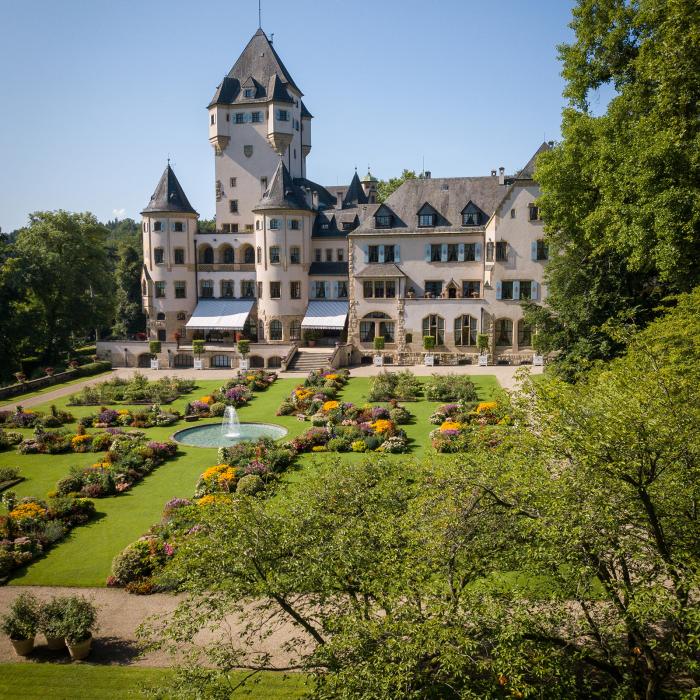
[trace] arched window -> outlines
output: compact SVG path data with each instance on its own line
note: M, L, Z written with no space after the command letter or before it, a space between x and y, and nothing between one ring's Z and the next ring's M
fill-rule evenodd
M229 245L225 245L220 248L219 253L219 262L223 264L234 264L234 252L233 248Z
M264 327L264 323L261 319L258 322L258 342L264 342L265 336Z
M270 340L282 340L282 325L281 321L277 320L272 320L270 323Z
M513 341L513 322L509 319L497 319L495 323L495 343L497 347L512 347Z
M423 336L431 336L435 338L435 343L437 346L444 345L444 318L435 314L431 314L422 320L422 326Z
M298 320L294 320L290 322L289 331L289 340L301 340L301 322Z
M159 321L165 321L165 313L161 312L159 312L158 314L157 312L156 320Z
M383 312L370 312L364 316L360 323L360 342L372 342L375 337L383 337L386 343L393 343L395 340L395 323L391 320L390 316Z
M202 245L199 249L199 264L213 264L214 260L214 256L213 249L208 245Z
M258 246L257 249L257 262L259 265L262 261L262 250L260 246Z
M454 329L455 345L460 346L475 346L477 334L477 319L469 315L465 315L456 318L454 322Z
M259 356L249 356L249 364L251 368L264 368L264 361L263 357Z
M267 367L271 369L277 369L281 367L282 363L282 358L278 356L273 356L267 359Z
M231 365L231 361L230 356L226 355L214 355L211 360L211 367L220 368L229 368Z
M181 353L174 356L173 362L173 366L177 368L186 368L193 367L193 355Z
M181 311L177 313L177 320L180 321L185 321L186 319L186 313Z
M519 348L526 348L532 346L532 330L530 325L523 319L518 320L518 344Z
M248 245L243 248L243 264L255 264L255 254L254 250L252 246Z

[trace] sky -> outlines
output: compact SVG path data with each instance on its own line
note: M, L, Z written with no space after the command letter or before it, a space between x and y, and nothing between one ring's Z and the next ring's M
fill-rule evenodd
M60 209L92 212L101 220L140 216L169 158L190 201L204 219L214 215L214 153L208 141L207 103L258 26L257 0L118 0L0 0L0 226L5 233L26 224L30 211ZM262 24L312 112L312 150L306 164L309 178L326 186L349 182L356 166L362 176L370 165L373 175L386 180L405 169L430 170L434 177L481 175L503 165L511 173L524 165L543 140L558 140L564 88L556 46L573 38L568 26L573 0L353 0L295 0L263 0Z

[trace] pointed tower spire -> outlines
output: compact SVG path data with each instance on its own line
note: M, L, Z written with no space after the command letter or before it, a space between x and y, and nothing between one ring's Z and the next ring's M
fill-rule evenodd
M304 194L294 182L282 159L281 158L267 190L259 202L252 210L255 212L278 209L301 210L309 210Z
M147 206L141 213L166 212L173 212L193 214L197 215L197 213L190 204L181 186L172 169L168 157L168 163Z

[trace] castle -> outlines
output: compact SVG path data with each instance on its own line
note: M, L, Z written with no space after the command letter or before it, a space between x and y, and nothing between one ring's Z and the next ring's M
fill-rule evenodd
M488 335L491 361L524 362L532 360L532 333L524 321L520 300L542 301L546 294L542 281L547 252L537 206L538 187L533 178L535 156L549 145L543 144L519 172L508 176L502 168L477 177L433 178L428 173L406 182L382 203L377 203L377 181L369 172L361 180L356 172L348 186L324 187L307 178L306 160L311 150L311 116L301 92L264 32L259 28L218 87L208 107L209 137L215 158L216 228L211 232L198 230L198 217L169 164L142 214L144 263L142 281L143 304L148 320L148 338L162 341L164 365L180 367L193 366L192 339L205 339L204 367L233 367L240 361L234 344L242 337L251 340L251 366L307 368L313 364L304 348L310 345L327 349L316 361L339 365L381 359L383 363L406 364L424 361L424 336L435 338L434 361L447 364L477 361L477 334ZM114 364L147 364L148 353L124 347L124 361L113 351ZM374 348L377 337L384 338L384 349Z

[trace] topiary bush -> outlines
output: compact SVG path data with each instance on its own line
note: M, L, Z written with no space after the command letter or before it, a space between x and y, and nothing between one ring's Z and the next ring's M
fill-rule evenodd
M466 375L451 374L443 375L433 374L429 380L425 385L425 399L432 401L451 402L458 401L473 402L478 400L478 395L476 387L470 378Z

